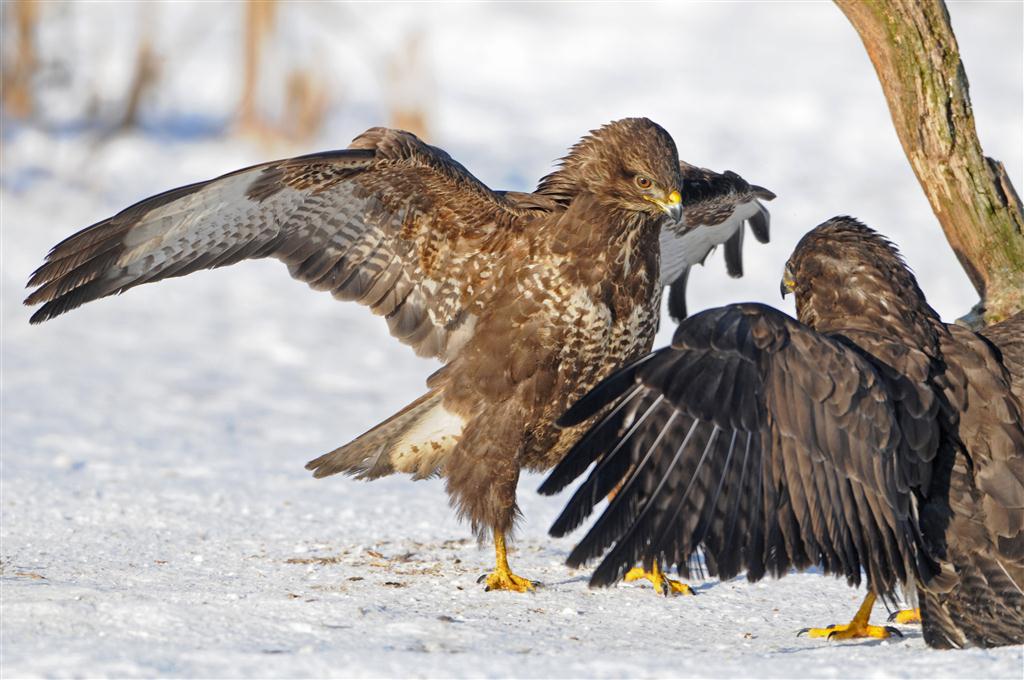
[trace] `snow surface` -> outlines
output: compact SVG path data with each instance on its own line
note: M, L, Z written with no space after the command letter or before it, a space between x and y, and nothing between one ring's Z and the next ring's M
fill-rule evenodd
M126 74L139 5L67 5L41 43L65 47L78 69L45 99L52 124L44 128L5 124L0 192L2 251L2 399L0 676L125 676L512 676L1022 677L1022 648L938 652L927 649L914 626L903 640L831 643L794 637L800 627L848 621L864 593L812 572L754 585L741 580L697 583L698 597L665 599L640 586L587 590L587 572L562 566L573 539L551 540L545 530L566 498L539 498L537 475L521 480L522 524L512 561L517 572L547 584L535 594L484 593L475 580L492 566L492 550L478 548L447 507L441 482L314 480L301 468L307 460L350 439L419 395L434 363L414 358L367 310L310 293L274 262L255 262L132 291L33 328L21 303L24 281L49 247L63 237L152 193L276 156L341 146L367 126L387 122L378 61L413 30L422 31L435 84L432 138L492 186L526 191L581 133L616 117L646 114L672 131L684 159L717 169L731 168L777 192L770 246L746 240L746 278L728 280L719 254L690 277L691 310L746 299L775 303L781 266L801 233L834 214L852 213L891 236L903 249L934 306L948 319L964 313L976 300L900 150L873 71L854 32L830 3L543 5L303 5L283 13L278 60L317 60L328 65L338 93L324 137L310 148L268 150L242 139L206 134L230 115L239 91L235 72L239 5L155 5L158 51L182 58L146 114L144 131L106 139L75 128L90 92L102 111ZM1022 186L1022 4L950 3L985 152L1004 161L1017 188Z

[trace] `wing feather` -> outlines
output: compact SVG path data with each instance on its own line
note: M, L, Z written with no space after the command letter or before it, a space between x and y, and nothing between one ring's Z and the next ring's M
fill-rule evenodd
M90 301L146 283L254 258L273 257L285 263L293 277L344 300L354 300L387 317L390 331L422 355L446 358L454 348L448 347L449 335L473 316L473 290L480 290L500 259L501 246L521 229L520 218L527 212L486 187L448 155L405 132L374 127L355 140L350 148L253 166L211 180L174 189L142 201L62 241L50 251L43 265L30 277L27 305L43 305L32 315L32 323L45 321ZM484 250L490 257L472 257ZM531 215L541 210L531 205Z
M863 569L874 587L885 595L910 577L930 578L931 560L917 558L924 553L910 497L915 491L914 465L901 460L928 455L913 448L901 435L899 403L889 396L884 378L869 360L842 342L819 334L771 307L745 303L702 312L681 324L671 346L615 373L563 417L562 425L576 424L605 411L583 441L587 445L573 449L541 490L552 494L593 463L604 473L615 471L623 476L602 483L624 482L616 497L570 555L570 564L580 564L611 548L591 580L598 585L610 584L637 562L661 559L678 564L684 573L697 550L704 549L709 572L726 579L746 568L751 579L817 564L858 584ZM577 492L554 525L552 533L562 535L587 518L600 496ZM644 405L657 405L644 419L626 424L626 418ZM935 419L935 410L925 409L918 416ZM594 487L594 471L580 489Z
M665 223L660 236L662 285L669 286L669 312L673 319L680 320L687 316L685 294L689 270L695 265L704 262L711 251L719 245L725 244L725 259L729 275L737 278L743 276L742 249L745 222L749 224L757 240L763 243L768 241L770 216L762 201L772 200L776 195L762 187L751 185L735 172L718 173L681 162L683 181L684 220L680 224Z

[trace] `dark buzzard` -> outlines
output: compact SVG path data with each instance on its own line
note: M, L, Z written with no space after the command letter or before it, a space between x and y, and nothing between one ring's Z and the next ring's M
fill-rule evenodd
M38 324L90 301L143 284L254 258L272 257L286 263L292 276L343 300L355 300L385 317L392 334L422 356L438 358L445 366L429 378L425 394L356 440L307 464L318 478L340 472L368 480L402 471L416 478L444 475L452 504L480 535L493 532L498 565L486 582L489 588L526 590L531 583L510 572L504 543L517 515L515 491L521 467L540 471L557 463L582 429L558 429L553 420L615 367L649 350L656 330L662 285L659 275L659 232L664 224L678 222L686 199L679 193L684 184L674 142L663 129L645 118L614 121L583 138L532 194L492 191L446 154L405 132L374 127L354 140L349 148L258 165L149 198L58 243L29 281L28 305L42 304L31 319Z
M986 339L962 327L941 323L894 247L886 239L851 218L834 218L806 234L787 263L783 286L795 293L799 321L763 304L740 304L707 310L679 324L671 346L638 359L608 378L572 408L559 422L572 427L604 414L554 470L541 491L555 492L595 465L551 530L561 536L584 521L604 492L626 479L619 493L568 558L576 566L612 548L592 577L594 585L610 584L638 561L676 563L684 574L701 567L724 580L746 569L750 581L816 565L857 585L864 572L871 595L851 624L822 631L835 637L886 636L886 630L866 625L875 594L891 599L899 585L918 595L925 639L932 647L991 646L1024 642L1024 417L999 353ZM704 565L689 561L702 548Z

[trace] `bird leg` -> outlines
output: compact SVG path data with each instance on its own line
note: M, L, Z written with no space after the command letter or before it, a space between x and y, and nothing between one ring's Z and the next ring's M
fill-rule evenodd
M914 609L907 609L897 611L890 615L888 619L891 622L902 624L921 624L921 616L919 607Z
M684 595L696 595L691 587L679 581L669 578L661 571L657 560L655 560L650 571L639 567L632 568L624 577L625 582L631 582L643 579L650 581L654 587L656 592L660 592L666 596L679 594ZM633 468L633 467L607 495L607 499L610 503L621 489Z
M494 530L494 540L496 555L496 567L494 571L478 580L478 582L485 581L485 591L500 590L506 590L518 592L525 592L534 590L538 583L518 576L513 573L508 563L504 534L502 531Z
M876 600L876 595L873 591L869 591L853 619L849 624L841 625L834 624L824 628L805 628L798 632L798 636L805 633L811 638L826 638L830 640L838 640L860 638L868 638L885 639L894 634L902 637L902 633L896 628L889 626L877 626L869 625L868 621Z
M624 580L628 582L645 579L651 582L654 587L656 592L660 592L666 596L679 594L684 595L693 595L695 594L691 587L681 582L667 577L660 569L658 561L655 560L650 571L640 567L636 567L632 569L625 575Z

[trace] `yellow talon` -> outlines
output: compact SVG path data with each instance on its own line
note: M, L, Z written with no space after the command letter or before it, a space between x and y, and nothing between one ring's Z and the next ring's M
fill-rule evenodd
M630 582L643 579L651 582L657 592L660 592L667 596L679 594L680 595L693 595L695 594L691 587L679 581L667 577L660 569L658 562L655 561L650 572L638 566L632 569L625 575L624 580Z
M886 639L894 635L903 637L899 630L890 626L879 626L869 625L868 620L876 600L875 592L869 592L850 624L833 625L823 628L806 628L799 631L798 635L805 634L813 638L826 638L830 640L840 640L862 638Z
M901 624L921 624L921 619L920 608L913 609L901 610L894 613L889 617L889 621Z
M497 569L487 576L485 582L485 591L500 590L504 590L518 592L527 592L535 589L535 583L527 579L518 576L506 569Z
M516 575L512 572L508 563L504 536L502 532L495 531L494 536L496 555L496 568L492 573L486 576L485 585L485 591L500 590L519 592L526 592L534 590L537 584L534 582Z

